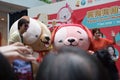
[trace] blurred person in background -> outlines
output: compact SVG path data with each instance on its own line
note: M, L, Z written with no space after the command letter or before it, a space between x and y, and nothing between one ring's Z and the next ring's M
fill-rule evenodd
M95 57L90 55L85 51L79 48L70 46L66 46L68 47L63 47L59 50L58 50L57 54L53 52L49 53L51 54L46 55L44 59L43 58L43 62L40 65L36 78L36 80L110 80L108 74L102 65L101 62L98 61Z

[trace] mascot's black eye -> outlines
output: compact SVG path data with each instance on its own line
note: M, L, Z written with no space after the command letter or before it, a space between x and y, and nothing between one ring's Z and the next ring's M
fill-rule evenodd
M36 39L38 36L39 35L35 35Z
M78 30L77 32L81 34L80 30L79 32Z
M61 40L59 41L58 42L62 43L60 42L64 42Z
M81 39L78 40L83 41L82 37Z

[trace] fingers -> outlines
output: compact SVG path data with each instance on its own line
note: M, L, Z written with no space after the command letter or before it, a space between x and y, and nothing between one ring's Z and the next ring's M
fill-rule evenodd
M14 61L16 59L20 59L26 61L33 61L37 59L31 55L33 52L32 48L28 46L26 46L23 44L19 42L17 42L15 43L7 46L1 47L0 48L1 53L2 52L5 57L7 57L10 62L10 63Z
M33 50L24 46L23 47L21 46L22 47L19 46L17 51L19 54L19 56L17 58L27 61L31 61L36 60L35 56L34 58L32 54L33 52Z
M24 46L24 44L20 42L17 42L11 45L18 46Z
M9 46L4 46L0 47L0 51L3 53L4 53L12 51L17 50L17 47L16 47L12 45L7 45Z
M11 64L14 60L18 59L26 61L35 61L37 59L31 55L23 55L15 51L11 52L9 52L4 54L4 55L8 60Z
M21 55L17 56L17 59L20 59L26 61L35 61L37 59L31 55L28 56L24 56L20 54Z
M28 46L26 46L22 43L21 42L17 42L11 45L7 46L8 48L7 52L8 50L11 51L9 50L14 51L16 51L22 54L24 53L24 54L28 53L26 54L32 54L33 52L32 48Z
M92 55L93 53L94 55L94 51L88 50L88 53Z
M16 51L20 52L21 51L26 51L30 52L30 50L27 50L29 49L22 44L23 43L18 42L11 45L5 46L0 47L0 51L3 53L7 52Z
M32 54L33 52L34 51L30 48L28 48L24 46L18 46L16 50L18 52L22 54Z
M111 31L111 35L114 37L115 36L115 32L113 31Z

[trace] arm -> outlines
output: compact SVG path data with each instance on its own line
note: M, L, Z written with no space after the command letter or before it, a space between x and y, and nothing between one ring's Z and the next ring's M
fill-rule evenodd
M21 42L21 39L18 31L16 31L12 33L9 37L9 44L12 44L16 42Z
M22 44L23 43L18 42L11 45L5 46L0 47L0 52L11 62L13 62L13 60L18 59L24 60L27 61L31 61L36 60L31 54L32 50Z
M117 43L116 42L115 37L115 32L113 31L112 30L111 35L113 40L113 44Z

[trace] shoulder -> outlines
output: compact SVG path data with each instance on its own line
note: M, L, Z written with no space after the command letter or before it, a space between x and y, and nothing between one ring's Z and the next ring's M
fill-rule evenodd
M108 41L112 41L106 38L100 38L101 40Z
M111 40L106 38L102 38L106 41L113 41Z
M10 33L9 40L15 40L19 39L20 36L18 31L13 32L11 35Z
M17 31L15 31L11 34L19 34L19 33L18 29Z
M10 33L11 38L13 36L18 36L20 34L18 33L20 32L16 31L11 34Z

